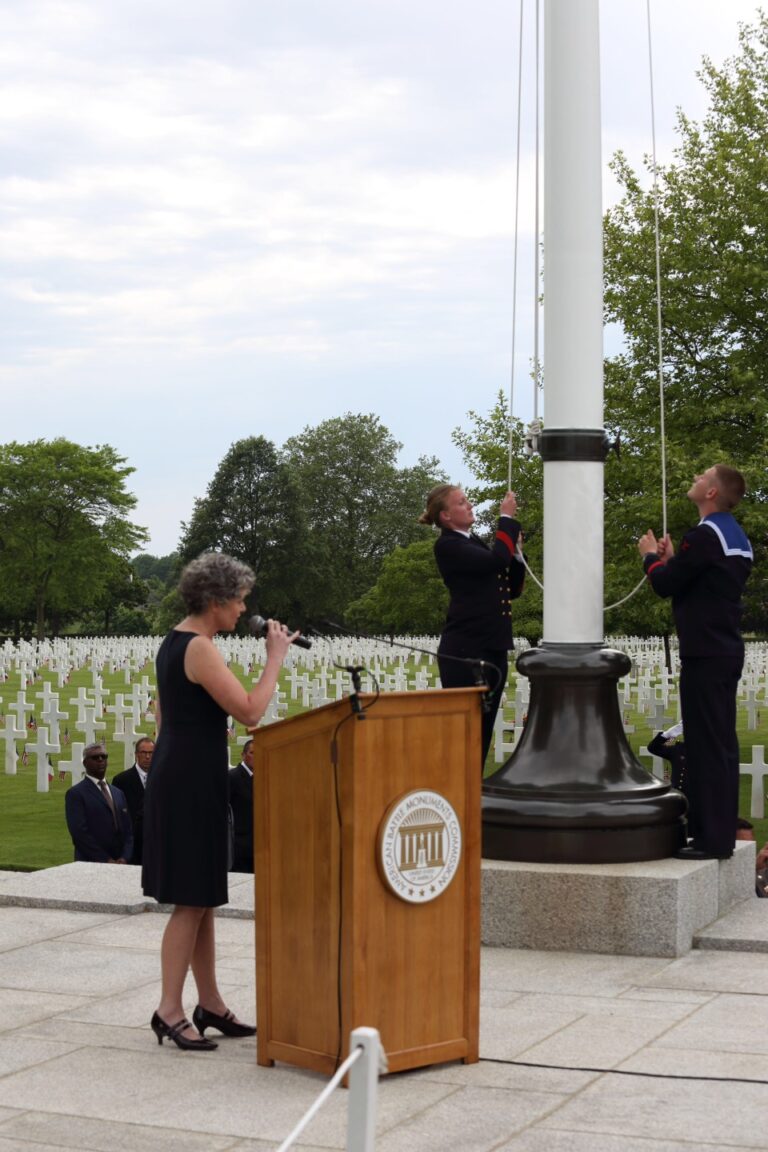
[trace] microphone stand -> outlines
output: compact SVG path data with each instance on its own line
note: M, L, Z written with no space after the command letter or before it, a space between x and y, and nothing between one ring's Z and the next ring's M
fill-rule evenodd
M483 712L489 712L491 707L490 695L491 689L486 673L486 668L492 668L498 679L498 671L495 667L480 659L458 657L447 654L440 654L439 659L460 663L469 666L472 672L475 685L487 689L481 698L481 705ZM437 658L437 652L389 638L385 643L410 651L428 655ZM351 638L361 637L365 639L374 641L378 639L365 633L354 633L331 621L326 620L322 622L325 627L331 628ZM351 666L344 669L352 673ZM356 690L359 690L359 675Z
M365 711L360 700L359 694L362 690L361 681L361 673L365 670L363 666L345 666L338 664L334 661L334 667L344 670L350 674L352 682L353 690L349 697L352 712L359 721L365 719Z

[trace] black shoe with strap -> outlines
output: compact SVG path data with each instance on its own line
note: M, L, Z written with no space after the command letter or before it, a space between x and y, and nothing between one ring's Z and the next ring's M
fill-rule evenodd
M255 1026L244 1024L236 1020L234 1014L228 1010L222 1015L218 1015L203 1008L198 1004L195 1008L193 1014L193 1024L204 1038L205 1028L214 1027L224 1035L230 1037L249 1037L254 1035L257 1030Z
M151 1027L157 1038L159 1046L163 1044L163 1039L167 1038L177 1045L180 1049L198 1051L211 1051L217 1048L218 1044L204 1037L190 1039L181 1034L187 1029L193 1026L184 1018L171 1027L155 1012L151 1020Z

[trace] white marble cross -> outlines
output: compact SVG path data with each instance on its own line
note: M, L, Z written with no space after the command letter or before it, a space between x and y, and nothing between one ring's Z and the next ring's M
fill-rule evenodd
M126 717L124 723L123 731L119 733L115 732L113 739L117 742L122 743L124 748L123 759L124 763L123 766L126 770L132 767L135 758L134 753L134 747L137 740L146 734L138 732L132 718Z
M84 775L83 754L85 747L85 742L73 742L70 747L71 756L69 760L60 759L57 764L56 770L60 776L68 771L71 775L72 785L76 784Z
M494 725L494 758L497 763L503 763L512 753L523 732L523 726L514 722L511 726L504 716L504 709L503 705L499 708ZM511 742L508 738L511 733Z
M51 743L60 744L59 722L63 720L68 720L68 713L59 710L58 705L58 694L52 694L48 702L43 708L41 715L43 721L49 728Z
M60 753L60 744L49 743L47 727L41 725L37 729L35 734L36 738L34 743L27 743L25 747L27 751L36 755L37 761L37 782L36 791L41 792L49 792L49 773L48 754L52 753L56 754Z
M651 759L651 766L649 770L660 781L668 783L669 781L667 774L669 770L669 765L667 761L650 753L646 748L641 748L637 756L641 759Z
M53 702L58 707L58 695L53 692L51 685L49 681L44 681L42 690L35 693L36 698L42 700L42 710L43 715Z
M34 705L26 701L26 692L22 690L17 693L16 702L8 705L8 710L15 713L17 722L20 727L26 727L26 713L33 711Z
M114 715L115 719L115 723L114 732L116 737L124 732L124 722L126 716L131 716L133 711L132 707L124 703L124 695L121 693L115 693L114 704L106 706L105 711Z
M3 728L0 732L0 739L5 740L5 773L14 776L17 772L17 760L16 741L26 738L26 728L16 726L13 715L6 715Z
M96 707L94 703L83 707L83 717L81 721L75 724L75 728L84 734L86 746L94 742L98 739L97 732L103 731L106 727L106 722L96 720Z
M93 686L91 690L95 705L95 715L98 720L102 719L104 708L104 700L110 696L111 692L103 687L101 676L94 674L93 681Z
M667 714L665 704L660 700L652 700L648 709L648 718L649 724L654 733L666 729L672 722L672 718Z
M756 698L757 690L753 688L748 688L746 695L747 729L753 731L757 729L758 725L759 703Z
M93 701L88 695L87 690L83 687L79 687L76 696L69 699L70 705L74 704L77 710L77 716L74 725L76 728L81 729L84 719L84 712L86 707L96 708Z
M753 819L763 819L765 812L765 791L764 776L768 771L768 766L764 759L764 746L755 744L752 748L752 760L750 764L739 764L740 774L751 776L751 797L750 814Z

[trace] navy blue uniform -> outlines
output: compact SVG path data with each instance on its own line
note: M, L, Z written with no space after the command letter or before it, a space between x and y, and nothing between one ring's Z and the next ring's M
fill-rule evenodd
M508 652L513 646L511 619L511 601L521 595L525 573L524 565L515 556L515 548L520 532L520 523L506 516L499 518L495 539L490 547L476 537L444 529L435 544L435 557L442 578L450 593L449 607L438 650L438 662L442 686L447 688L471 686L476 682L472 667L444 657L458 657L486 661L496 668L499 677L489 693L489 709L483 713L482 767L490 747L495 719L507 678Z
M651 553L642 560L653 589L663 597L671 597L681 656L680 695L687 761L686 792L689 799L689 831L695 847L715 856L728 856L733 852L738 811L739 751L736 733L736 693L743 665L744 647L741 632L742 592L751 569L752 549L746 535L730 513L720 512L710 514L684 536L678 553L664 563Z

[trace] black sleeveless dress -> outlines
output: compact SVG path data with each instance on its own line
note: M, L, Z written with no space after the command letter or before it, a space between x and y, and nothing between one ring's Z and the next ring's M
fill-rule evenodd
M146 786L142 882L144 893L163 903L202 907L212 907L227 903L228 823L228 751L225 712L202 687L189 681L183 669L187 644L198 634L171 630L162 643L156 658L158 696L161 708L161 726Z

